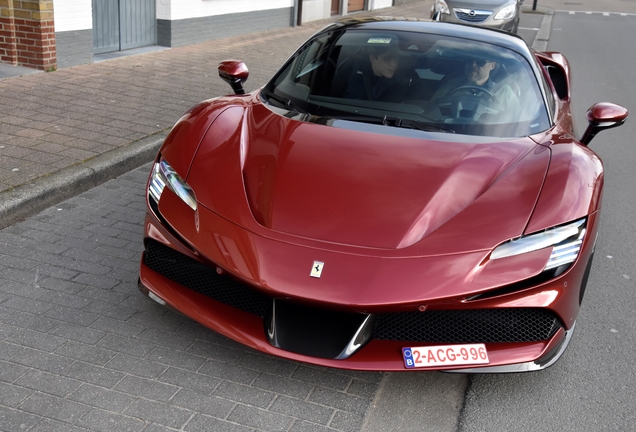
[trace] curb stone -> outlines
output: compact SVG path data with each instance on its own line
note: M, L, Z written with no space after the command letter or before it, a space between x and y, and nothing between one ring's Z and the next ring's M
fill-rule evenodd
M10 190L0 192L0 230L62 201L75 196L109 180L126 173L146 163L152 161L166 136L168 129L112 150L50 175L39 178Z

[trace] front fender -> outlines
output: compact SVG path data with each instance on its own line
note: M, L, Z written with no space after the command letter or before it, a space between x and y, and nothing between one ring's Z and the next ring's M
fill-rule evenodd
M531 233L543 230L570 221L590 215L600 210L601 206L604 178L602 161L597 155L586 147L571 141L562 143L556 143L551 146L551 160L544 186L541 191L537 205L525 233Z
M241 97L223 97L204 101L196 105L186 112L176 123L166 138L159 152L169 163L182 178L186 178L195 155L207 131L220 114L232 106L241 105L247 105L249 96Z

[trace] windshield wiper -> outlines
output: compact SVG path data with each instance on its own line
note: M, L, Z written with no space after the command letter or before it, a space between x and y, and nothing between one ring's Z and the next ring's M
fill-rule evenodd
M268 100L272 99L282 105L282 108L300 113L302 112L293 106L293 104L289 98L276 94L266 89L261 90L266 96Z
M383 123L389 125L398 127L415 129L424 131L428 131L450 133L455 133L455 131L451 129L443 128L428 123L405 119L393 118L395 121L395 123ZM385 116L385 121L387 118Z
M357 116L353 115L349 116L341 116L331 116L330 118L349 121L355 121L374 124L413 129L432 132L455 133L453 129L442 128L431 124L408 119L402 119L397 117L383 116L385 117L373 116L362 116L364 115Z

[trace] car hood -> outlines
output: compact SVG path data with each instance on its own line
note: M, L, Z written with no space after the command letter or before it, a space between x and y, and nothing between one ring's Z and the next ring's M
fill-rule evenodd
M217 118L202 141L187 179L201 205L248 229L256 222L259 228L271 232L336 244L379 249L403 249L418 244L428 244L430 254L457 252L457 239L461 237L461 250L490 248L502 241L522 234L536 203L549 164L549 150L527 138L508 140L425 132L347 121L330 121L324 124L295 120L274 113L260 103L247 107L233 107L226 110Z

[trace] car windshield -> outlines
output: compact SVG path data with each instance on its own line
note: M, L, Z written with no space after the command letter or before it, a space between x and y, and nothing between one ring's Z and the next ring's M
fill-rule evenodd
M340 28L317 36L301 47L265 87L261 94L265 102L277 107L322 118L333 118L442 132L493 137L521 137L544 131L550 127L548 114L536 79L528 62L516 52L502 47L467 39L423 33L399 31L376 31L352 28L344 29Z

